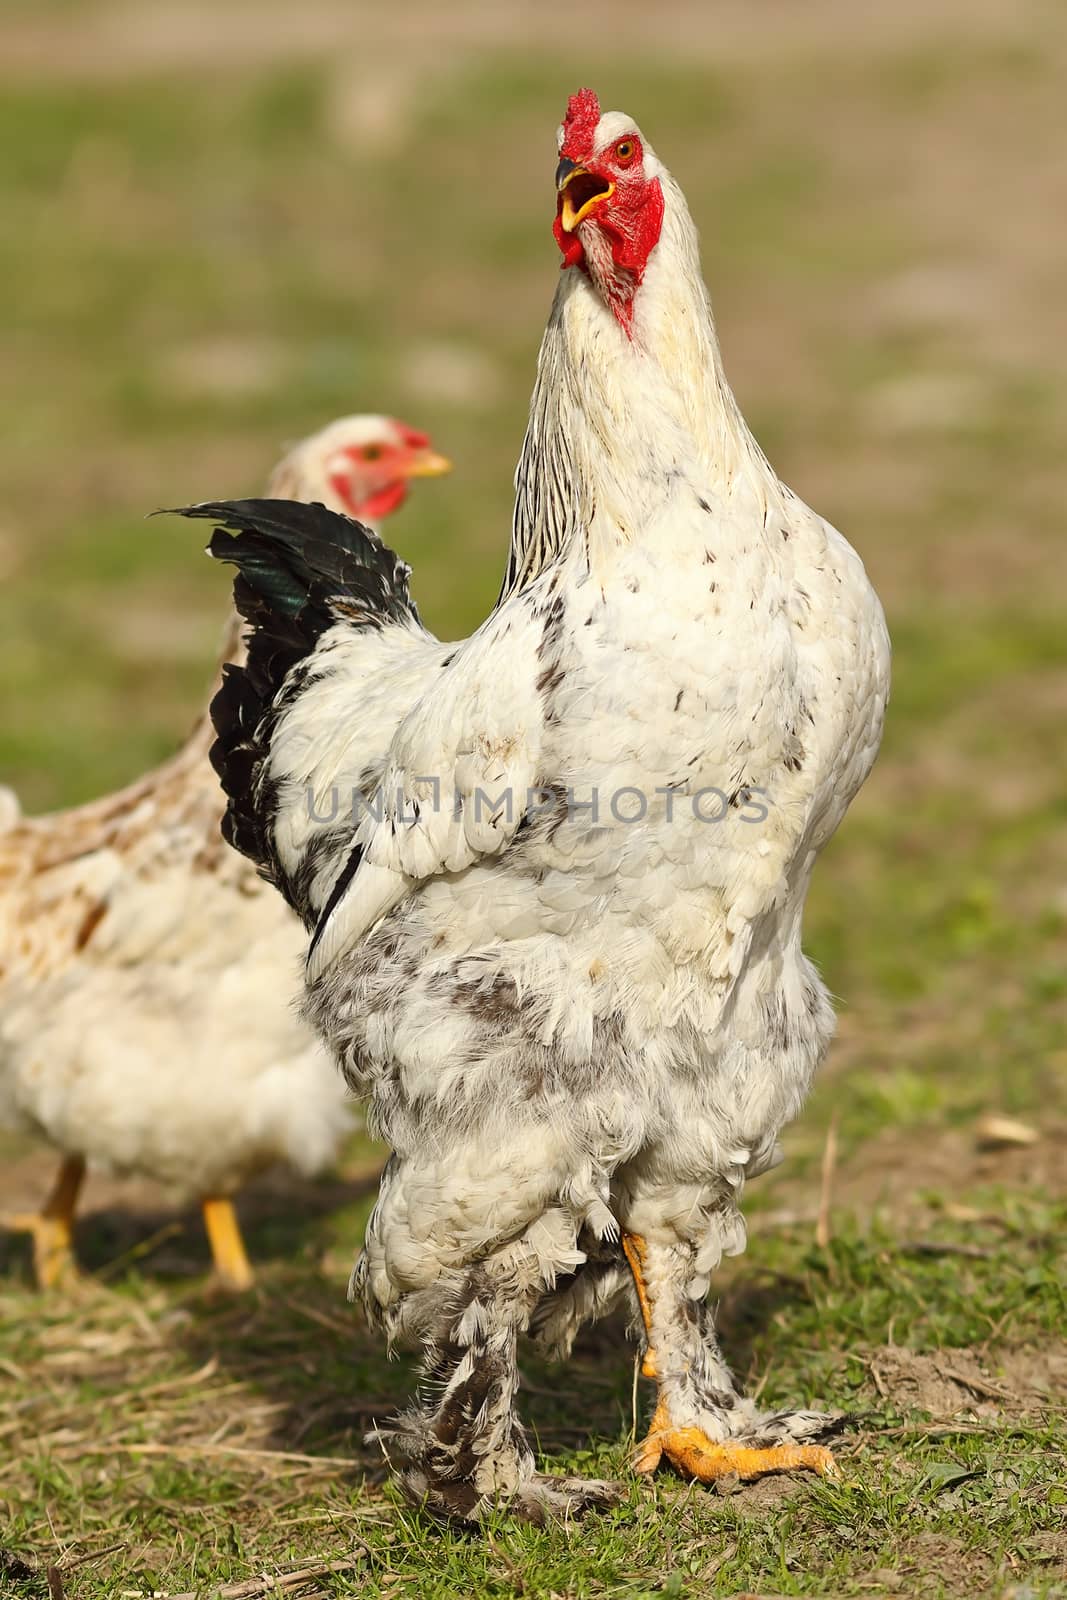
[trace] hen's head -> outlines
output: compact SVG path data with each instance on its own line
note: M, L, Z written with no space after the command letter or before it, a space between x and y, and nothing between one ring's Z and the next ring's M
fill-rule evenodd
M559 161L556 171L557 205L554 233L563 255L563 267L579 266L588 272L627 332L632 322L632 303L662 229L664 202L658 167L631 118L620 112L602 113L595 92L584 88L571 97L558 137Z
M337 420L293 448L275 470L268 491L273 497L319 502L364 522L375 523L397 510L406 498L410 479L449 472L451 463L432 448L428 435L392 418L373 415L356 415Z

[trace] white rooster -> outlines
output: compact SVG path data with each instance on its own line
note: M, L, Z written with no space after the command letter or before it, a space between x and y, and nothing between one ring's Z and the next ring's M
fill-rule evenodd
M212 733L205 714L175 757L119 793L57 814L19 820L12 796L0 841L0 1121L43 1135L66 1154L55 1187L39 1213L0 1220L31 1231L39 1285L51 1286L71 1263L71 1224L87 1161L121 1173L139 1172L201 1202L218 1275L229 1287L247 1287L252 1276L229 1195L254 1171L280 1160L311 1172L330 1162L350 1122L342 1081L293 1004L304 940L298 923L249 866L226 848L220 838L221 797L207 758ZM359 416L339 420L296 447L275 471L269 490L278 495L319 499L375 522L401 505L413 477L447 470L426 436L389 417ZM236 615L227 630L223 659L244 657Z
M391 1336L422 1344L428 1382L388 1443L410 1493L442 1517L475 1522L501 1498L530 1520L610 1501L612 1485L541 1475L514 1409L517 1339L528 1328L565 1353L579 1324L626 1296L640 1313L658 1402L636 1468L650 1473L662 1459L703 1481L802 1467L831 1472L830 1419L813 1411L764 1413L740 1393L720 1353L705 1296L721 1255L743 1248L742 1187L776 1160L779 1130L798 1113L834 1027L830 999L800 944L802 910L813 864L875 760L887 697L889 653L882 611L853 549L777 479L744 423L724 376L685 198L629 116L601 111L588 89L572 98L559 138L557 233L565 264L542 347L519 475L511 555L499 605L471 639L445 646L424 632L408 595L406 568L347 519L271 502L215 503L188 509L219 524L210 551L237 566L236 601L254 627L247 668L229 672L213 709L230 836L266 869L311 930L306 1007L392 1151L352 1287Z

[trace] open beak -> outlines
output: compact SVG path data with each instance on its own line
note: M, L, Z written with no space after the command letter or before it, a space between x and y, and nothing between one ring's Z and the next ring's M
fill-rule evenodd
M429 448L423 448L415 451L410 455L404 469L404 475L411 478L436 476L446 474L452 470L452 464L450 460Z
M572 233L580 222L590 215L596 206L614 193L615 185L610 180L596 176L580 165L565 157L560 160L556 172L556 183L559 196L559 219L564 232Z

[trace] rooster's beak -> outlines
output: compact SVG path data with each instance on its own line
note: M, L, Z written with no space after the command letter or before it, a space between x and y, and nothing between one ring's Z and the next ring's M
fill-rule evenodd
M581 221L585 219L599 203L609 198L614 192L615 185L611 181L597 176L568 158L560 158L556 171L556 184L560 199L559 219L564 232L571 233Z
M414 451L409 458L405 468L405 477L430 477L446 474L452 470L452 464L450 460L429 448Z

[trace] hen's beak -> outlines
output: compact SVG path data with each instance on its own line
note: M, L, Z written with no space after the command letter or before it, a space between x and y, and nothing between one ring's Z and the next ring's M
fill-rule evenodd
M412 452L407 461L404 471L406 477L430 477L446 474L452 470L452 464L449 459L429 448L423 448Z
M559 162L556 172L556 183L559 196L559 219L564 232L571 233L581 221L587 217L599 203L609 198L614 192L615 185L610 180L599 177L568 158L563 157Z

